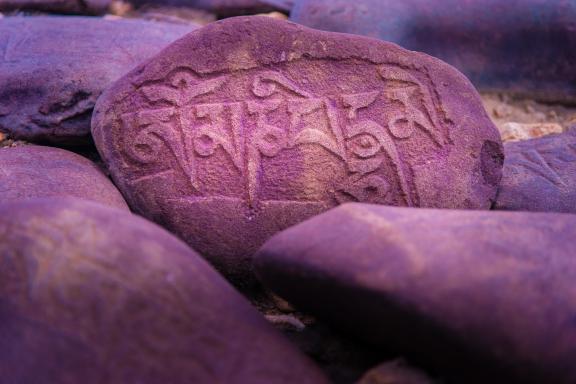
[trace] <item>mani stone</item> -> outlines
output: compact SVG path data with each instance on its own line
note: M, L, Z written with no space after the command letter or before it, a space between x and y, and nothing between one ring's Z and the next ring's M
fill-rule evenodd
M128 384L165 383L175 384L204 383L326 383L320 371L278 333L220 276L198 255L185 244L157 226L134 215L89 202L69 199L39 199L0 206L0 373L3 383L124 383Z
M425 52L443 60L459 69L481 90L514 92L552 101L576 101L576 35L574 23L576 19L576 0L476 0L470 1L450 0L297 0L290 17L297 23L318 29L366 35L396 43L405 48Z
M105 88L145 59L151 57L167 45L193 29L194 27L134 20L107 20L85 17L6 17L0 21L0 130L15 139L62 144L72 144L83 143L89 140L91 115L96 99Z
M254 258L257 274L265 286L298 308L373 344L382 351L393 349L412 361L444 375L459 376L454 382L576 383L576 323L573 318L576 311L576 215L564 214L422 209L402 208L352 203L341 206L282 232L268 241Z
M128 211L128 207L120 193L112 183L93 162L81 156L63 149L31 145L0 149L0 201L1 203L33 198L52 197L75 197L92 201Z
M446 64L426 55L407 51L397 46L364 37L323 32L267 17L238 17L217 22L188 34L111 86L98 100L91 126L95 142L113 177L134 210L172 230L229 276L249 276L251 254L272 234L346 201L357 201L406 206L483 209L491 206L501 174L502 148L499 133L486 114L476 91L464 76Z
M502 179L494 208L500 210L551 211L555 212L576 213L576 125L565 133L517 142L511 142L504 145L506 157L504 164Z
M0 0L0 12L15 12L26 11L71 14L98 15L106 13L109 9L112 0Z

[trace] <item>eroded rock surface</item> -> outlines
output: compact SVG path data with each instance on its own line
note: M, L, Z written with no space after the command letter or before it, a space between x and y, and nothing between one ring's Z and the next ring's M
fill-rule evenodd
M134 215L76 199L38 199L0 206L0 373L5 383L208 383L325 383L322 374L287 341L277 334L255 310L197 254L164 230Z
M494 209L505 210L544 211L576 213L576 125L565 133L517 142L506 143L504 147L506 155L503 171L503 175Z
M569 0L477 0L471 1L447 0L298 0L291 14L291 19L298 23L319 29L367 35L396 43L408 49L426 52L447 62L459 69L481 90L502 90L521 93L548 100L576 101L576 37L574 21L576 17L576 2Z
M49 197L75 197L89 200L128 211L127 205L120 193L112 183L93 162L72 152L56 148L30 145L0 149L0 203L34 198Z
M269 240L254 258L258 276L265 285L294 305L385 350L395 348L408 358L458 382L486 383L492 381L530 383L573 383L576 379L574 341L576 337L574 280L576 276L576 215L541 213L415 209L359 204L346 204L288 229Z
M250 266L250 256L271 234L344 202L357 201L406 206L483 209L491 205L501 173L502 149L498 132L487 116L477 94L465 77L448 65L426 55L406 51L394 45L362 37L322 32L265 17L239 17L217 22L189 34L117 82L98 101L92 126L96 144L117 184L135 210L173 230L228 275L247 276Z
M154 55L167 45L193 29L195 27L133 20L108 20L84 17L5 17L0 23L0 130L17 139L72 144L89 141L91 115L96 99L106 87L144 60Z

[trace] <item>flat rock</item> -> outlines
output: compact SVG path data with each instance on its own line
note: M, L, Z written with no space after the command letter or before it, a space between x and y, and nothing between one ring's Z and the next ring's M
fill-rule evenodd
M545 211L557 212L576 213L576 125L565 133L517 142L506 143L504 147L506 155L502 179L494 208L500 210Z
M58 148L30 145L0 149L0 199L1 203L26 199L48 197L75 197L89 200L128 211L128 207L120 193L112 183L93 162L81 156L69 151Z
M76 17L6 17L0 23L0 131L7 133L13 138L31 141L46 141L58 144L74 144L88 141L90 133L90 119L96 99L105 88L145 59L151 57L167 45L193 29L195 27L133 20L104 20L100 18Z
M200 257L185 244L157 226L134 215L77 199L38 199L0 206L0 337L0 376L5 383L171 383L325 383L323 376L314 365L281 336L221 277Z
M70 14L93 15L98 15L106 13L108 10L112 1L110 0L0 0L0 12L13 12L26 11Z
M502 151L499 133L485 113L477 93L465 77L451 67L431 57L401 49L394 45L358 36L328 33L265 17L237 17L213 23L186 36L118 81L99 98L91 126L95 142L117 185L124 192L132 208L178 234L228 275L248 275L251 254L272 234L341 203L355 201L408 206L481 209L490 207L501 175Z
M457 382L472 383L571 383L576 382L576 325L574 318L576 299L574 284L576 277L576 215L563 214L416 209L359 204L346 204L286 230L270 239L254 258L257 275L266 286L297 307L374 345L384 351L393 349L410 360Z
M576 2L572 0L476 0L472 1L446 0L298 0L291 13L291 19L298 23L319 29L372 36L396 43L408 49L426 52L453 65L464 73L480 89L523 93L547 100L576 101L576 32L574 21L576 17Z

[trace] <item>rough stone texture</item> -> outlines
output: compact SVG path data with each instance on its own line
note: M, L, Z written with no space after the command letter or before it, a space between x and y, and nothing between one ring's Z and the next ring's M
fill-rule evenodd
M510 382L533 383L572 383L576 381L576 324L574 320L576 301L574 282L576 275L576 215L563 214L413 209L360 204L346 204L284 231L268 241L254 258L256 270L263 283L298 308L305 310L386 350L395 347L408 359L465 383Z
M6 202L33 198L48 197L75 197L90 200L121 209L128 210L128 206L120 193L112 183L93 162L72 152L56 148L31 145L0 149L0 202Z
M200 257L183 243L157 226L133 215L78 199L37 199L21 203L0 205L0 375L3 383L187 383L325 383L322 374L286 340L274 331L269 324Z
M97 15L106 13L111 3L111 0L0 0L0 12L27 11L33 11L53 13L72 14Z
M6 17L0 23L0 131L8 133L14 138L32 141L48 141L54 143L74 143L87 141L90 133L90 120L93 107L97 98L104 89L143 60L152 56L165 46L195 28L192 27L132 20L103 20L99 18L75 17Z
M320 29L366 35L397 43L408 49L426 52L451 64L462 71L481 90L502 90L530 93L549 100L576 100L576 1L572 0L399 0L298 0L291 14L291 19L301 24Z
M506 160L504 164L503 175L494 209L506 210L546 211L576 213L576 125L565 133L517 142L505 143Z
M229 275L246 275L251 254L272 234L345 201L359 201L408 206L477 208L489 208L501 176L502 150L499 133L488 118L473 87L459 72L438 60L379 41L356 36L322 32L265 17L239 17L213 23L186 36L118 81L98 101L92 123L94 140L115 181L135 210L171 229Z

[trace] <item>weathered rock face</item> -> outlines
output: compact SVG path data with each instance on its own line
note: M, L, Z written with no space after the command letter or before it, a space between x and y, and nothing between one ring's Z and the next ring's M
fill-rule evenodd
M0 23L0 130L15 138L31 141L43 141L72 144L87 141L90 133L90 120L93 107L97 98L104 89L143 60L152 56L171 42L193 29L193 27L132 20L121 20L109 21L96 18L76 17L6 17Z
M568 0L476 0L472 1L452 0L431 1L427 0L298 0L291 14L291 19L298 23L319 29L372 36L396 43L408 49L426 52L453 65L464 73L478 87L484 90L500 90L513 91L551 100L576 100L576 36L574 24L576 17L576 2Z
M272 329L266 321L203 260L183 243L160 228L136 216L96 204L74 199L38 199L16 204L5 204L0 207L0 337L0 376L5 383L289 383L323 383L324 379L312 364Z
M576 126L566 133L517 142L505 143L506 160L504 164L503 175L494 209L507 210L545 211L576 213Z
M56 148L30 145L19 147L0 149L0 202L7 202L33 198L50 197L75 197L90 200L121 209L128 210L128 206L120 193L112 183L101 171L96 165L89 160L72 152Z
M254 262L258 274L264 284L293 304L386 350L396 346L401 353L446 375L457 375L461 382L491 382L496 377L502 382L543 383L572 383L576 381L576 352L574 341L576 337L574 280L576 276L576 215L561 214L411 209L359 204L347 204L300 224L277 235L267 242L255 257Z
M111 0L0 0L0 12L27 11L35 11L53 13L73 14L94 15L105 14L110 5Z
M327 33L264 17L239 17L215 23L187 35L113 85L98 101L92 124L95 143L118 185L134 209L175 232L229 275L246 275L251 254L273 233L344 202L357 201L407 206L454 208L488 208L501 175L502 149L499 134L486 115L475 90L463 76L448 65L428 56L403 50L397 46L357 36Z

